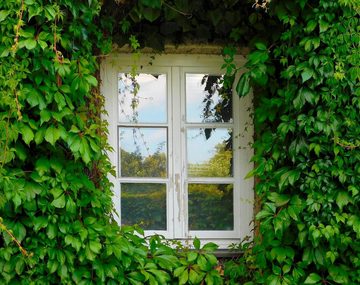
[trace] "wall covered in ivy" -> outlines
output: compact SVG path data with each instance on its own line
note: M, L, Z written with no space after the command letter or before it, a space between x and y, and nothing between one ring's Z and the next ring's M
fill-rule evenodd
M196 1L178 0L170 1L150 0L132 1L9 0L0 2L0 228L0 284L305 284L360 284L360 218L359 214L360 156L360 66L359 5L357 0L322 1L248 1L226 0ZM130 227L119 228L112 220L111 187L106 175L112 171L106 153L109 149L106 139L106 122L100 121L104 99L99 92L98 66L102 56L109 52L113 43L123 44L130 39L135 43L161 50L166 42L179 43L192 42L225 44L226 76L231 83L242 66L232 66L233 47L248 46L253 50L249 55L245 73L236 84L239 95L244 97L253 86L255 95L254 121L257 135L254 145L256 167L252 173L259 181L255 189L263 205L256 217L260 223L258 236L253 242L242 245L243 256L226 264L224 273L217 265L217 260L211 253L217 246L210 243L201 248L198 240L194 241L195 251L175 251L157 236L146 243L141 230Z
M241 80L241 92L245 93L247 84L253 82L258 88L258 99L255 115L257 137L254 147L257 153L254 158L257 165L252 174L260 179L255 191L262 198L263 206L257 217L260 222L260 240L254 249L257 266L262 269L259 279L268 284L356 284L360 282L359 238L360 234L359 200L360 156L360 64L359 2L355 1L296 1L289 3L274 2L270 14L278 18L284 28L276 42L264 38L263 45L259 43L249 57L248 66L250 70Z

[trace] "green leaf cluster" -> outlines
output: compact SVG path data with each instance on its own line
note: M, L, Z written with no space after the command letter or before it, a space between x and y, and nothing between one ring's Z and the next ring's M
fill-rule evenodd
M360 284L360 219L359 210L360 144L359 5L353 0L329 1L271 1L268 13L253 10L250 3L235 0L189 1L185 0L163 1L103 1L79 1L7 0L0 3L0 214L6 227L31 255L24 257L13 239L4 231L0 243L0 284L273 284ZM240 96L244 96L253 89L255 96L254 122L256 131L254 169L250 174L257 177L256 194L263 204L257 214L259 237L254 243L241 245L242 258L225 263L224 277L212 252L217 248L211 243L201 247L198 239L194 239L193 250L172 248L160 237L144 238L142 230L136 227L119 227L112 218L111 184L107 177L113 170L105 152L112 150L106 142L107 124L101 120L104 101L98 90L98 55L110 51L112 41L122 44L128 41L133 33L132 42L161 49L166 41L178 43L193 39L209 42L220 40L235 45L248 45L251 49L243 74L235 85ZM224 53L225 84L231 86L239 69L234 62L235 48L225 48Z
M249 175L257 177L256 193L263 204L256 217L259 223L259 238L253 248L256 270L253 278L256 282L268 284L356 284L360 282L359 212L360 156L359 142L360 128L360 99L359 56L360 52L359 21L359 6L349 1L272 1L267 20L268 25L274 32L270 34L258 33L253 41L253 49L246 64L247 70L238 81L238 91L240 96L246 95L252 86L255 97L254 123L256 131L254 160L256 167Z
M0 205L1 229L0 244L0 284L183 284L187 283L196 284L222 284L220 273L213 268L217 265L217 259L212 253L217 247L211 243L200 247L199 240L194 241L194 251L181 247L181 251L170 247L162 237L144 238L142 228L126 226L119 227L113 218L112 197L112 185L108 179L113 170L106 153L111 150L107 142L107 123L102 120L104 98L99 94L98 59L96 55L108 50L109 39L99 27L104 27L99 17L101 1L75 1L9 0L0 3L0 176ZM188 278L183 274L175 274L176 268L187 267ZM143 1L144 5L155 8L159 5L152 1Z

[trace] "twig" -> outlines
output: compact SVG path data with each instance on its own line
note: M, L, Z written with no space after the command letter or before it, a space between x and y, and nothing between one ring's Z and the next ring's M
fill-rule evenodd
M2 223L2 219L0 217L0 230L4 231L11 237L12 241L16 244L23 255L27 257L31 257L33 254L28 252L21 244L16 238L10 230Z
M18 45L20 34L20 30L23 14L25 6L24 4L24 0L22 0L21 6L19 14L19 19L17 24L16 27L15 37L13 47L12 45L12 50L15 51Z
M185 16L190 19L190 17L191 19L193 15L192 14L181 11L174 7L170 5L164 1L163 4L174 11L184 16Z
M18 120L21 121L22 119L21 109L20 106L18 98L18 93L15 88L14 92L16 105L17 106L17 110Z

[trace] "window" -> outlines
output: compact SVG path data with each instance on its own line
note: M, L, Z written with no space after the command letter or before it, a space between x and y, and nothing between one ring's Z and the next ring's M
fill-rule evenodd
M222 57L213 55L164 55L153 57L143 55L141 61L137 63L138 69L135 77L130 74L132 63L131 55L115 55L105 59L102 64L102 92L105 96L109 125L109 141L114 150L109 157L116 168L117 178L111 178L115 186L114 204L119 215L118 220L119 224L139 224L146 230L146 234L161 234L170 239L186 240L197 237L207 241L211 240L224 247L250 234L253 211L253 180L244 178L252 167L250 160L252 153L250 146L253 131L250 118L251 97L239 98L223 86L221 69Z

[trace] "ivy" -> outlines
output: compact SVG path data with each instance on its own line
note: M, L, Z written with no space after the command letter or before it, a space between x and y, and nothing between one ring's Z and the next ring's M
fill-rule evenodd
M0 284L7 284L309 284L360 284L359 257L360 219L359 214L360 141L359 118L360 109L359 24L359 6L356 0L326 1L299 0L295 1L188 1L184 0L164 1L73 1L10 0L0 2L0 228L2 235L0 242ZM106 141L107 125L101 119L104 101L98 90L100 79L97 73L101 56L111 50L112 43L129 43L129 38L137 58L140 46L148 46L161 50L167 41L178 43L195 40L228 43L230 47L224 48L225 83L230 87L240 70L247 68L235 86L240 96L245 96L252 88L255 94L254 122L256 130L254 169L249 175L257 176L256 192L263 205L257 215L259 236L253 241L233 246L245 255L226 263L224 273L212 253L217 247L211 243L201 247L199 240L195 238L192 251L182 247L179 252L158 236L144 238L142 229L135 227L118 227L112 217L111 184L106 175L114 172L105 153L111 149ZM234 64L235 47L244 45L251 47L246 65L239 67Z
M106 140L107 124L101 120L104 98L99 94L98 55L107 52L110 40L100 31L100 1L64 1L14 0L0 3L1 36L0 61L0 190L0 229L2 236L0 243L0 284L165 284L172 282L198 284L205 281L210 284L221 282L220 273L212 268L218 263L212 252L216 249L216 245L208 244L201 247L198 240L194 241L195 251L176 251L160 237L144 238L142 229L131 227L119 227L113 219L111 184L106 175L114 172L105 152L111 150ZM187 278L184 274L177 275L173 273L180 265L186 267Z
M359 173L359 154L357 138L360 134L358 117L359 107L357 103L359 96L359 79L356 74L359 64L350 60L355 54L359 55L358 18L359 7L352 2L344 3L321 1L299 1L290 3L271 2L269 11L270 17L278 18L284 29L277 34L278 42L273 43L274 33L271 37L263 35L261 44L255 44L254 49L249 56L247 66L249 70L239 79L239 94L243 96L249 92L249 84L256 87L255 92L258 97L255 113L256 139L254 145L256 154L254 160L257 166L251 174L260 178L255 191L262 197L263 207L256 217L260 222L260 239L254 246L254 252L260 274L256 280L270 284L359 284L359 259L358 231L349 220L359 216L359 197L357 189ZM268 56L262 55L267 50Z

